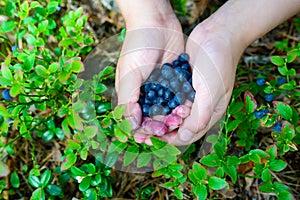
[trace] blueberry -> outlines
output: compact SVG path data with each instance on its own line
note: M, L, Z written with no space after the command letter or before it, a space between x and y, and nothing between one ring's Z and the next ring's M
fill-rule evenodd
M164 98L160 97L158 97L153 100L153 104L156 104L161 105L165 103L165 102Z
M3 99L8 100L6 101L12 100L12 98L10 94L10 90L8 89L6 89L2 91L2 95Z
M180 67L181 66L181 62L178 60L174 60L173 63L174 69L176 67Z
M147 98L151 100L153 100L156 96L156 94L154 90L149 90L149 91L146 95Z
M58 6L56 9L57 12L60 12L62 8L61 6Z
M169 88L170 85L168 80L164 80L161 82L161 86L166 87L164 88Z
M184 103L186 99L186 95L182 92L178 92L180 93L176 93L175 99L176 98L175 100L180 104L183 104Z
M178 78L177 77L173 77L170 81L170 88L174 91L172 92L176 92L175 93L181 90L181 84Z
M172 109L176 108L179 104L174 97L173 99L171 99L168 103L169 108Z
M273 127L273 131L276 132L281 132L282 126L283 125L279 122L277 122Z
M167 65L166 66L172 67L172 64L170 63L165 63L161 66Z
M171 113L171 108L170 110L169 106L164 106L164 113L167 115Z
M181 53L178 58L179 61L182 62L188 62L189 58L189 55L188 54L184 52L185 53Z
M152 106L151 106L149 111L149 115L151 116L160 115L165 115L165 111L163 107L164 106L158 105L157 104Z
M160 85L155 83L150 83L150 90L157 91L159 89Z
M14 45L16 46L12 46L12 51L14 51L18 49L18 46Z
M141 88L144 93L148 93L149 92L151 83L144 83L146 84L142 85L142 88Z
M143 116L149 116L150 106L148 104L144 104L142 107L142 110Z
M149 99L147 96L144 100L144 104L153 105L153 99Z
M164 91L165 93L164 87L161 87L157 92L157 96L162 97L164 96Z
M158 80L158 79L161 75L160 69L156 68L155 68L150 75L147 80L149 82L154 82Z
M187 80L189 80L191 74L187 71L181 68L177 67L175 69L174 67L175 73L176 71L178 78L179 76L179 80L180 78L182 82L184 79ZM183 79L182 80L180 76L182 76L185 78Z
M138 102L141 106L142 105L145 103L145 98L140 96Z
M265 79L263 78L258 78L256 81L256 83L260 86L264 85L265 83Z
M193 89L189 82L185 81L184 83L183 81L182 87L182 91L186 93L190 93Z
M168 101L168 100L172 99L174 95L170 89L166 89L164 93L164 99Z
M254 113L255 117L259 119L263 117L268 113L268 109L266 108L267 109L256 111Z
M192 76L190 76L189 80L188 80L191 86L192 84Z
M287 83L286 82L286 78L284 77L279 77L277 80L277 84L280 85Z
M195 92L196 91L192 90L187 97L187 99L191 101L192 103L194 100L195 96Z
M265 96L265 100L269 102L273 101L274 97L274 95L272 94L266 94Z
M187 71L191 71L191 67L190 64L186 63L183 63L181 67L183 69Z
M161 67L161 71L162 77L168 80L171 79L174 75L174 71L171 67L167 65L164 65Z

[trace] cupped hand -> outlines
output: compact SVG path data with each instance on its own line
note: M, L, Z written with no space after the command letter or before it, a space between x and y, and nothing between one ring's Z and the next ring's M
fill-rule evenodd
M190 115L185 119L178 131L163 136L162 138L172 144L177 145L188 145L198 140L221 118L225 111L230 100L235 78L236 67L242 52L241 48L232 40L231 34L222 29L218 30L218 28L212 29L207 29L207 24L204 22L198 25L189 36L186 47L186 51L190 56L190 63L193 69L193 86L196 92L194 102L192 106Z
M126 36L118 62L116 76L116 89L118 97L118 104L126 105L125 117L131 122L133 131L135 130L141 125L142 119L142 114L140 106L137 102L140 94L140 87L150 74L155 67L159 67L163 62L170 62L176 58L184 49L184 40L181 26L175 15L168 15L163 21L150 22L146 20L144 24L140 24L137 27L133 26L127 27Z

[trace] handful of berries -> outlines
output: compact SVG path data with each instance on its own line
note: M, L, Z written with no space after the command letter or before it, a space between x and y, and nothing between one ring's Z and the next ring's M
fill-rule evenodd
M189 116L192 103L194 101L195 91L192 85L192 71L189 62L189 57L187 53L181 53L178 58L171 63L165 63L159 68L154 69L148 78L141 87L140 92L140 97L138 102L142 110L143 119L142 128L137 131L141 133L151 133L154 135L161 136L172 131L180 126L184 118Z

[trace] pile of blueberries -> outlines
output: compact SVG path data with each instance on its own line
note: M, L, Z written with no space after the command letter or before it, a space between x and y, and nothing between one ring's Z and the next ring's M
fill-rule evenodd
M180 105L184 104L187 99L193 102L195 95L195 91L192 85L192 74L191 67L189 63L189 57L187 53L181 53L176 60L171 63L165 63L159 68L155 68L152 72L149 77L144 83L141 87L140 92L140 97L138 102L142 109L142 113L144 117L151 117L157 115L167 115L171 113L173 109Z

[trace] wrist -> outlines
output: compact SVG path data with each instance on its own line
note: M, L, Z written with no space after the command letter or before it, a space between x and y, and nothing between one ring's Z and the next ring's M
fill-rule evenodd
M178 27L178 21L176 16L169 1L167 0L132 0L128 1L120 0L117 2L125 21L127 29L148 28L162 27L163 28L170 28L170 26L174 26L174 22Z

